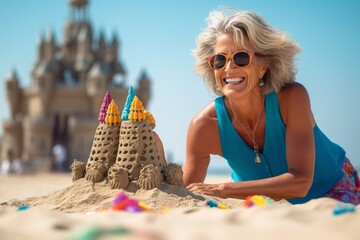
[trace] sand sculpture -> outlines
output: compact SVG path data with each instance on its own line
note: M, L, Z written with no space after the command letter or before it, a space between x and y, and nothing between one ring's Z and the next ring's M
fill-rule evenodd
M130 87L127 99L121 115L115 101L111 99L110 92L106 93L100 109L99 119L99 125L96 130L90 155L86 165L81 161L75 160L71 166L73 181L85 177L86 179L95 183L105 180L110 187L114 189L125 188L132 182L136 183L140 188L150 190L148 189L159 188L162 182L164 181L172 185L183 186L183 174L180 165L174 163L166 164L157 147L153 130L155 126L155 120L150 112L145 110L139 98L135 95L132 87Z

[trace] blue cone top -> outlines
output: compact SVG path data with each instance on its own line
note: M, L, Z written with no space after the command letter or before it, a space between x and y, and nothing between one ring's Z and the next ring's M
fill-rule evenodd
M130 86L128 91L128 95L125 103L124 108L122 112L121 119L122 117L122 121L126 121L128 120L128 116L130 112L130 110L131 104L135 96L135 94L134 90L132 86Z

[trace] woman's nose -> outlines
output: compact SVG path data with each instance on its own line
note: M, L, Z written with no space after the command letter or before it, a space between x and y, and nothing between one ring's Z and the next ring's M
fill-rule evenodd
M225 65L224 69L225 67L225 70L235 68L236 66L236 64L232 61L234 60L229 59Z

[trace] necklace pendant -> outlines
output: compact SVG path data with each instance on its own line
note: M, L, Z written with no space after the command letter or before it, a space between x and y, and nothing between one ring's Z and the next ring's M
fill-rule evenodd
M259 153L256 153L254 160L255 163L261 163L261 161L262 161Z
M257 163L261 163L261 157L259 153L259 147L255 142L254 147L254 151L255 155L254 162Z

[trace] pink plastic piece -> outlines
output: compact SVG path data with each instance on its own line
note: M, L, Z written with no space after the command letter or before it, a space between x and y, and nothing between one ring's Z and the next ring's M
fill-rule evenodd
M110 91L107 91L103 99L103 100L100 110L99 116L98 118L99 124L103 124L105 123L106 113L107 110L112 100L112 98L109 92Z

